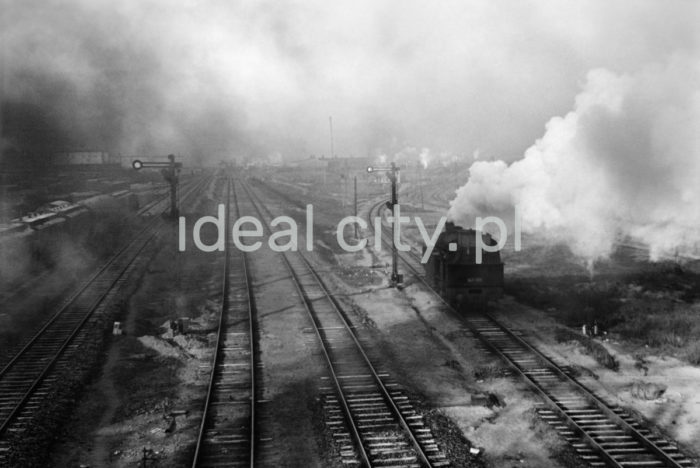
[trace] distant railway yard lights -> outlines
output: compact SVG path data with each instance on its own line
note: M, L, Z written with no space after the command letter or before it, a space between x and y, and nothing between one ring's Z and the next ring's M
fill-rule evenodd
M388 167L378 167L370 166L366 169L368 173L381 172L387 172L387 177L391 183L391 199L386 206L392 210L392 265L391 286L395 287L403 282L403 275L398 273L398 257L396 235L396 226L398 222L397 215L398 195L397 187L400 168L393 163Z
M168 155L168 162L160 161L149 161L133 160L132 165L133 169L140 170L146 168L160 168L165 181L169 184L170 190L170 216L174 219L178 218L179 212L177 205L177 195L179 176L183 164L175 161L175 156L171 154L172 155Z

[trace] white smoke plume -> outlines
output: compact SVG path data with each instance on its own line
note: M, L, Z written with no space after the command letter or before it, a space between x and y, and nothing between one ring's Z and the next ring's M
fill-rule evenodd
M419 156L420 162L423 168L427 168L432 158L432 156L429 149L427 148L423 148Z
M523 231L535 234L553 242L565 242L575 254L590 262L610 256L618 239L629 237L649 244L652 260L664 255L697 250L700 238L700 63L695 56L676 54L664 63L650 65L633 74L619 74L603 69L596 69L589 72L572 110L563 117L554 117L547 123L544 135L526 150L523 158L512 163L477 161L471 166L469 181L458 190L447 216L464 225L472 225L475 216L501 216L505 221L512 220L515 204L520 207Z
M429 166L431 162L437 159L445 159L450 155L447 153L436 153L425 147L420 148L418 147L408 146L403 148L390 157L384 154L384 161L388 158L393 161L406 167L414 167L419 164L424 170Z

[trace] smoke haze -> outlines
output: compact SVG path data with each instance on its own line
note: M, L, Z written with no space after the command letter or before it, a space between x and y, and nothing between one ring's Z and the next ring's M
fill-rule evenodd
M690 1L595 1L581 2L499 0L422 2L416 1L311 1L33 0L0 0L2 27L0 33L2 140L3 159L42 159L54 150L87 148L128 154L171 153L211 160L232 157L297 159L328 154L328 115L333 116L338 155L396 154L406 148L430 148L431 157L446 154L470 159L477 148L485 155L514 159L540 135L542 126L552 115L564 115L588 70L602 67L616 73L638 73L650 63L660 63L674 53L696 53L697 5Z
M18 161L42 165L49 153L69 149L95 149L130 155L179 153L183 159L213 161L235 157L251 160L292 160L329 154L328 116L333 115L336 153L342 156L376 155L428 165L440 160L474 161L469 182L459 190L449 214L460 223L479 215L509 215L514 204L521 205L524 230L567 242L577 254L590 260L609 256L614 238L628 235L651 243L653 256L679 246L694 247L700 213L698 131L698 1L594 1L580 2L495 0L427 2L411 1L315 1L29 0L0 0L2 12L0 38L2 85L0 141L3 163Z

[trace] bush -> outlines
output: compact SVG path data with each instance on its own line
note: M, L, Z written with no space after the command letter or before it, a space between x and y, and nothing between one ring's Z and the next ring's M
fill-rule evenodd
M560 343L570 341L574 341L578 343L583 347L587 354L593 357L598 363L611 370L616 371L619 369L619 362L607 350L601 343L591 338L575 332L570 329L558 327L555 333L555 340Z
M555 339L558 343L562 343L572 341L578 342L582 336L582 335L567 328L558 327L555 331L555 336L554 334Z
M484 365L476 367L473 372L475 379L480 380L487 380L495 378L504 377L509 374L509 369L499 364L492 364L488 365Z
M590 338L583 338L584 346L597 362L605 367L614 371L619 371L619 362L607 350L601 343Z
M653 347L666 347L679 348L688 344L700 331L700 318L690 310L686 308L677 308L665 301L647 301L643 302L639 301L626 305L621 309L618 322L613 330L624 338L639 341Z
M686 358L691 365L700 366L700 342L695 342L690 348L686 354Z

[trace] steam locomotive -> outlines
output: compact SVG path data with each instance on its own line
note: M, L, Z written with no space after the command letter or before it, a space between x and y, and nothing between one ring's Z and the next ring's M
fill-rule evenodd
M481 308L486 306L489 301L499 298L503 293L504 267L499 251L492 252L482 251L482 264L476 264L476 236L481 235L482 245L493 246L497 245L496 240L492 238L490 234L460 227L448 222L440 235L429 259L425 264L426 278L431 286L450 303L459 309L474 307Z

